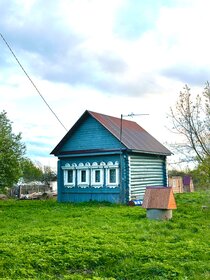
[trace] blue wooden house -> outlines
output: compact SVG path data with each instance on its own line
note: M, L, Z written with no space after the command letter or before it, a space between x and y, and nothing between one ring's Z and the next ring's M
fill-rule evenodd
M172 153L135 122L90 111L85 111L84 113L58 144L51 153L58 157L58 201L63 202L79 202L95 200L98 201L107 201L117 203L126 203L131 200L138 199L143 199L144 194L147 186L167 186L166 157Z

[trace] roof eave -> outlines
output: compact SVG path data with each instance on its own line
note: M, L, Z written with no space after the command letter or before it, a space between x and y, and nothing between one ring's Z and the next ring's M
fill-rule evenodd
M73 157L84 156L97 155L114 154L121 154L125 149L120 149L116 148L118 149L105 149L87 150L83 150L71 151L67 151L61 152L56 154L56 156L60 158L65 157Z
M169 156L173 154L169 151L170 152L164 152L150 151L140 150L132 149L128 149L128 152L137 153L151 154L160 155Z
M61 140L52 151L50 154L52 154L56 156L59 154L60 147L61 147L68 137L72 134L82 121L84 119L89 115L90 115L90 114L88 110L86 110L82 115L72 127L64 136Z

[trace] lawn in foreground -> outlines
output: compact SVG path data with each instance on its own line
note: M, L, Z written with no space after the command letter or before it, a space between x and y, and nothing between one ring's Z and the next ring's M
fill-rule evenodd
M0 279L197 279L210 279L210 213L209 209L210 193L206 192L179 194L176 198L178 209L173 212L173 219L169 221L153 221L146 219L146 211L140 207L132 207L102 203L84 203L80 204L58 203L54 200L44 201L0 201ZM202 205L209 206L202 210Z

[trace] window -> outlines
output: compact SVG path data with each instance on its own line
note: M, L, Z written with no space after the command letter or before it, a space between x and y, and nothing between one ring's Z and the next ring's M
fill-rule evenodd
M103 187L104 181L104 168L105 164L106 163L102 162L100 164L96 162L93 162L91 166L91 186L95 188L98 188Z
M114 163L110 161L110 163L109 161L106 167L106 183L107 187L114 188L119 186L119 163L117 162Z
M66 163L65 166L62 166L64 178L64 187L71 188L75 187L84 188L92 187L95 188L100 188L104 187L113 188L119 187L119 164L116 160L116 162L109 161L108 163L102 162L100 163L94 162L91 164L88 162L84 163L80 162L79 164L73 163L72 164Z
M81 183L86 183L86 170L81 170Z
M69 183L73 183L73 170L67 170L67 182Z
M98 169L93 168L91 171L91 186L97 188L103 187L104 181L104 171L101 167L101 169L97 168Z
M116 183L116 169L109 169L109 173L111 173L109 175L110 183Z
M70 164L66 163L68 164L64 164L66 165L61 168L64 170L64 186L71 188L71 187L75 187L76 177L76 175L75 164L70 165Z
M78 187L80 187L84 188L89 187L89 169L79 169L77 170L78 174Z
M95 170L95 178L94 178L96 183L99 183L100 181L100 170Z

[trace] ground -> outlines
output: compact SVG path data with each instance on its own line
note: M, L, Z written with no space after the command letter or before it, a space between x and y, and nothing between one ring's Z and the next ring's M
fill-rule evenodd
M210 268L209 264L210 254L210 243L209 239L210 229L210 192L196 192L175 195L178 209L173 211L173 218L169 221L154 221L146 219L146 210L138 206L133 207L103 203L83 203L79 204L65 203L58 203L54 200L42 201L22 201L14 200L0 201L0 252L1 256L0 263L0 279L128 279L210 279Z

